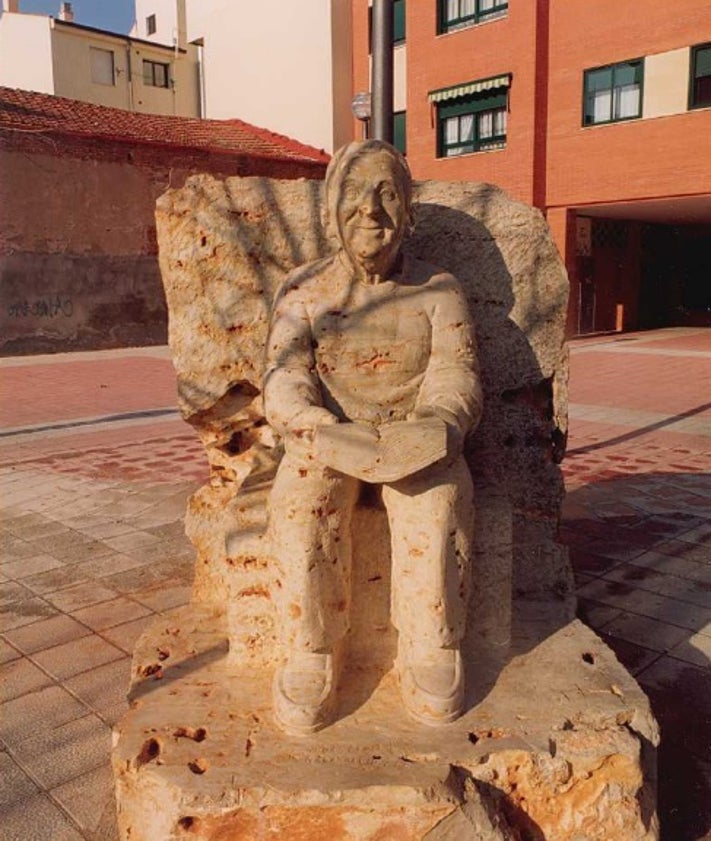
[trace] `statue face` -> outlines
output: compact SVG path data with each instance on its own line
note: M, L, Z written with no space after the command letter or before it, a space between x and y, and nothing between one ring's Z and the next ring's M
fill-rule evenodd
M396 259L405 231L407 220L401 177L388 153L380 150L355 159L341 183L336 215L339 235L345 251L353 262L374 273L386 274Z

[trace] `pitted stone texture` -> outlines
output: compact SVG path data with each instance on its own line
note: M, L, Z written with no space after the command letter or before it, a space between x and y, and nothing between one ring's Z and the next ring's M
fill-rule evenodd
M274 660L273 611L274 564L263 547L264 499L282 450L264 419L261 399L263 357L272 302L277 288L292 268L328 253L332 248L320 231L321 183L234 177L222 183L209 176L195 176L182 189L168 191L157 204L157 223L161 268L170 314L170 342L177 371L181 410L206 445L212 480L189 501L185 530L197 549L196 600L230 605L235 655L262 663ZM562 617L569 618L572 580L567 554L556 538L563 483L553 456L565 437L567 362L562 341L569 284L542 215L489 185L426 182L415 187L416 231L405 250L453 273L465 289L477 330L485 398L483 423L469 440L465 453L475 484L477 515L472 603L477 605L469 631L504 645L510 636L510 594L558 602ZM383 514L373 497L366 515L380 541L353 531L375 556L369 588L377 601L387 597L389 548ZM355 564L373 565L354 549ZM360 648L375 653L366 636Z
M140 641L134 657L132 707L115 732L114 763L122 838L147 841L189 838L261 841L265 839L401 839L405 841L513 841L522 837L553 841L650 841L658 837L653 807L654 749L659 737L646 698L603 643L578 621L554 632L547 623L530 621L515 629L515 648L508 659L497 663L483 654L469 652L470 692L465 715L452 725L434 730L417 726L404 716L393 673L381 678L352 664L340 692L341 718L336 724L306 739L285 737L273 724L269 681L265 671L243 670L227 658L225 614L209 607L190 605L154 627Z

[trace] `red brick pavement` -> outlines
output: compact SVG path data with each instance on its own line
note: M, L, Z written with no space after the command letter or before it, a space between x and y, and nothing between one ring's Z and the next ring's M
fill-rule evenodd
M143 354L138 348L135 355L130 357L92 354L58 355L53 362L39 362L35 364L13 364L16 360L7 360L2 370L2 387L3 399L0 405L0 427L15 427L46 422L107 415L118 412L129 412L173 406L176 402L176 387L172 366L169 358L156 358L150 349Z

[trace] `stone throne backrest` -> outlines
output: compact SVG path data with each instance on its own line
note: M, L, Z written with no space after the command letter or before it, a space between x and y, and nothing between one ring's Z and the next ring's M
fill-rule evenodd
M277 657L272 593L278 585L264 536L267 494L281 453L279 442L264 418L261 394L264 351L272 302L281 283L294 267L327 255L332 249L321 228L322 182L235 177L222 181L203 175L190 178L182 188L167 191L158 202L156 212L161 270L169 312L169 341L177 374L180 411L205 444L211 479L189 499L185 529L197 552L193 599L224 611L232 656L259 666ZM476 325L485 404L484 418L465 449L476 489L476 553L470 635L502 647L511 636L512 597L559 606L562 619L570 616L572 584L567 554L556 539L563 485L557 461L565 445L567 364L563 339L569 282L541 214L488 184L425 182L414 186L416 228L406 247L412 254L455 273L465 289ZM355 514L351 659L390 661L396 640L388 616L388 527L375 492L365 492Z

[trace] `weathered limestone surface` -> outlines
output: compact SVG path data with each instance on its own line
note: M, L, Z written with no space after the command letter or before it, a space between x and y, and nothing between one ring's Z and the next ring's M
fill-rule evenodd
M469 713L451 725L434 729L420 727L405 716L392 673L381 678L353 663L344 676L340 698L343 717L330 727L305 739L285 736L273 723L268 675L264 670L247 673L227 657L225 615L210 605L191 605L153 628L135 650L131 711L116 730L114 762L122 837L134 841L194 838L215 841L261 841L265 839L408 841L651 841L658 836L654 811L654 747L659 736L645 696L602 642L577 621L561 629L530 616L515 626L512 656L496 660L487 645L469 654Z
M197 175L181 189L168 191L158 202L157 221L161 266L170 314L169 333L177 372L181 410L205 443L213 478L190 500L185 527L197 550L195 600L229 606L234 655L263 664L275 653L271 594L273 570L263 544L266 492L281 453L263 416L261 375L270 309L276 291L290 269L328 253L332 246L322 235L320 183L252 178L220 180ZM426 183L415 187L416 232L406 247L410 253L452 272L461 283L470 302L477 331L484 392L484 417L464 451L475 483L477 516L473 602L478 606L471 630L503 645L509 637L511 595L558 602L563 617L570 616L571 575L566 552L555 539L563 483L555 459L566 433L567 399L563 331L568 281L541 214L513 200L492 185ZM377 499L367 499L356 514L354 558L366 559L376 548L371 535L388 535ZM369 605L387 602L388 574L382 563L371 573ZM392 632L385 622L382 646L366 646L376 656L392 644Z
M426 183L416 189L417 230L407 246L411 253L454 273L466 292L477 329L485 403L484 418L464 450L475 483L476 527L474 583L463 655L467 678L466 714L452 724L431 729L405 717L392 667L396 641L391 622L387 525L378 494L367 486L355 510L351 626L335 724L307 738L290 737L277 729L272 714L270 679L278 654L274 624L274 565L265 542L266 501L282 448L262 414L262 360L273 296L289 270L329 252L320 230L320 184L199 176L161 198L156 215L181 410L205 443L212 479L190 499L185 525L198 553L193 603L144 634L135 652L131 710L117 728L113 760L123 841L307 839L366 839L370 841L652 841L656 838L654 749L659 737L645 696L600 640L572 618L571 577L567 554L555 539L563 485L556 462L565 438L567 364L562 344L568 282L541 215L488 185Z

